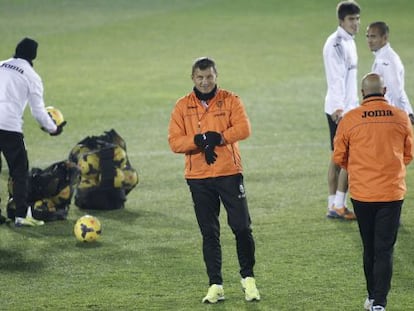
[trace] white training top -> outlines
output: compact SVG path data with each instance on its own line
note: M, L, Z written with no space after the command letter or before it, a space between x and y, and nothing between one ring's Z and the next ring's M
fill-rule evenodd
M323 55L327 84L327 93L325 99L325 112L330 115L339 109L343 109L344 113L358 106L357 75L357 69L358 57L354 37L344 30L342 27L338 26L337 30L328 37L323 49Z
M32 115L42 127L50 133L55 132L57 128L52 119L46 111L43 96L43 85L40 77L26 60L17 58L12 58L0 62L0 129L8 131L18 132L23 133L23 116L27 103L29 103Z
M404 80L405 72L404 67L398 55L391 47L388 42L385 46L374 52L375 58L372 68L372 71L382 76L384 80L384 84L386 88L385 98L387 99L389 103L407 112L407 114L413 114L413 110L404 88Z

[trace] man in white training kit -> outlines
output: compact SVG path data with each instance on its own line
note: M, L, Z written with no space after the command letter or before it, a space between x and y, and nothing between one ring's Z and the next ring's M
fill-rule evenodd
M385 97L389 103L406 112L409 116L412 124L414 124L414 119L413 110L405 90L405 71L401 60L397 53L394 51L389 42L389 27L385 22L379 21L370 24L367 28L366 36L368 45L370 49L375 55L375 59L372 68L372 72L379 74L383 78L386 89Z
M333 141L338 123L346 112L358 106L359 102L358 98L357 83L357 66L358 60L357 51L354 39L355 34L359 31L360 19L360 6L354 1L341 1L337 6L337 16L339 23L336 31L329 36L325 43L323 50L323 55L327 84L327 93L325 99L325 112L327 117L330 133L331 150L333 151ZM356 218L354 213L346 208L346 195L348 187L348 175L345 169L342 169L330 160L328 171L328 208L327 217L332 218L339 218L349 220L355 220Z
M27 200L28 186L28 158L25 146L23 132L23 116L27 103L29 103L32 115L36 119L43 129L51 135L59 135L62 131L65 122L57 127L54 122L47 112L45 108L43 97L43 86L40 76L33 70L33 61L36 57L38 44L35 40L28 38L24 38L17 46L13 57L0 62L0 151L3 155L8 165L10 175L13 181L13 199L16 208L15 226L38 226L44 223L31 217L26 217L28 208Z

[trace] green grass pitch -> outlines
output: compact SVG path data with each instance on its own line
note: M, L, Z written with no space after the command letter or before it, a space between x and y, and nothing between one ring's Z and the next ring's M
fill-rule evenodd
M93 245L78 244L72 232L76 219L87 213L72 204L68 220L50 223L40 228L18 228L0 225L0 310L217 310L221 311L360 310L366 294L362 268L361 245L356 223L325 220L327 190L326 179L329 154L328 131L323 106L326 87L322 59L322 47L327 37L338 26L335 14L336 1L277 0L89 0L0 0L0 60L11 56L18 41L26 35L39 40L39 49L35 67L44 81L46 103L62 110L68 123L62 136L51 137L42 132L27 110L25 116L25 135L31 167L45 167L68 156L70 149L85 136L98 135L114 127L126 140L130 161L140 174L140 185L130 193L124 210L91 213L99 218L104 228L100 242ZM263 300L258 303L246 303L240 287L234 238L226 223L225 210L221 214L224 282L226 301L217 305L202 305L201 300L208 286L201 250L201 239L188 190L183 177L183 156L171 153L167 141L167 130L170 113L176 99L191 90L190 72L192 61L198 56L210 56L216 59L219 72L219 85L240 95L250 116L253 131L251 137L241 143L246 188L257 247L256 279ZM389 23L391 30L391 44L400 55L406 67L406 91L414 101L413 1L361 0L361 29L356 39L359 55L359 78L369 71L373 60L365 41L365 28L372 21L383 20ZM393 286L389 296L389 310L407 310L414 307L414 247L414 168L410 165L407 178L408 190L402 216L403 223L395 250ZM3 169L0 180L1 211L5 213L7 169Z

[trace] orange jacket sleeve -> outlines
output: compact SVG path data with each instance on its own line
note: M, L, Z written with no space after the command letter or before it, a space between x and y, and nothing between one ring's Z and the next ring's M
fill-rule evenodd
M250 136L251 132L251 128L249 120L243 104L238 96L232 96L232 107L230 119L230 126L225 130L222 133L225 143L230 144L234 143L241 140L245 139Z
M168 139L171 150L176 153L186 153L198 149L194 142L194 136L196 133L190 128L186 128L184 119L187 112L183 110L186 109L186 103L183 98L177 101L177 102L171 114L168 132Z

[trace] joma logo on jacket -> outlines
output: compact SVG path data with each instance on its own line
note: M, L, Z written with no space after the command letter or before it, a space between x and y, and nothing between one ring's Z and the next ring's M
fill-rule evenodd
M373 117L380 117L389 116L393 116L393 114L391 110L375 110L373 111L363 111L362 118Z

